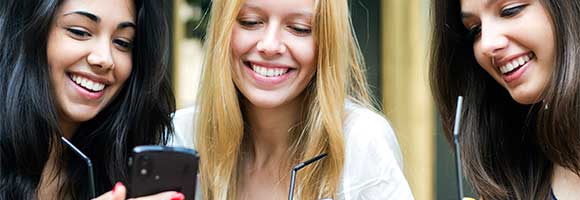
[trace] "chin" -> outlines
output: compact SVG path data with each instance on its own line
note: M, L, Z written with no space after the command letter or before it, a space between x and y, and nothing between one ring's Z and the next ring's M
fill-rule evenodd
M284 100L278 99L273 99L262 96L258 97L254 97L246 98L246 99L251 105L251 106L259 108L268 109L276 108L281 106L286 103L282 101Z
M67 118L74 122L81 123L88 121L94 118L98 113L97 109L88 109L84 108L86 109L73 109L65 111L66 115Z
M511 94L511 96L513 99L515 101L520 104L525 105L531 105L539 102L543 99L538 96L540 95L523 95Z

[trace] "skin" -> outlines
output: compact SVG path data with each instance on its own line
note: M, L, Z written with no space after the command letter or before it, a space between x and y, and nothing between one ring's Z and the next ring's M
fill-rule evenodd
M548 13L538 0L460 0L464 26L469 30L482 30L475 36L473 47L477 62L501 85L507 90L515 101L521 104L532 104L541 101L543 92L549 82L555 67L554 59L555 53L554 25ZM577 199L580 194L580 177L568 169L556 164L552 177L552 188L554 193L559 200ZM534 55L531 61L521 68L523 72L518 78L511 80L501 73L499 67L512 58L530 53Z
M90 120L94 117L113 100L129 76L132 68L131 53L131 46L134 35L135 12L131 1L126 0L121 2L111 1L104 2L98 1L65 1L57 12L49 33L47 48L47 57L51 73L51 79L59 113L59 122L66 136L70 137L80 123ZM95 83L104 84L105 88L99 92L90 91L71 80L74 75Z
M303 92L312 79L315 73L315 58L316 46L311 31L312 27L314 0L283 0L279 1L261 0L248 0L242 7L233 30L231 42L234 63L232 67L234 83L245 98L243 104L245 108L252 138L252 155L243 162L239 196L236 199L283 199L287 197L290 169L286 169L288 142L288 131L300 118L299 112L303 96ZM270 77L252 69L252 64L265 68L288 70L286 74L275 77Z
M93 118L109 104L117 95L130 75L132 68L132 45L135 32L135 9L132 0L121 0L79 1L65 0L57 11L49 33L47 47L47 58L50 69L50 76L55 96L60 127L63 131L65 137L71 138L76 129L80 124ZM57 159L53 150L43 171L38 193L40 198L57 196L58 185L67 179L64 174L57 174L55 168ZM126 189L120 182L112 190L95 199L106 200L113 199L118 200L126 198ZM169 199L174 200L185 199L182 193L170 191L136 199L150 200L155 199ZM87 84L77 83L79 77L91 81L94 85L103 84L101 88Z
M493 1L473 0L461 0L461 10L465 27L475 33L473 48L477 62L501 85L507 90L515 101L521 104L531 104L539 102L546 86L549 82L554 69L555 47L554 26L547 12L538 0L497 0ZM521 56L533 54L532 60L510 75L503 74L499 68Z

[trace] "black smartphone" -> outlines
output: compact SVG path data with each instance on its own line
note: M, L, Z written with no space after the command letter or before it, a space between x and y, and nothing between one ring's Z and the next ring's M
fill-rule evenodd
M150 146L138 146L133 149L132 155L129 161L129 171L128 196L133 198L155 194L166 191L175 191L183 193L186 199L193 200L195 195L199 158L196 151L186 148L149 145Z

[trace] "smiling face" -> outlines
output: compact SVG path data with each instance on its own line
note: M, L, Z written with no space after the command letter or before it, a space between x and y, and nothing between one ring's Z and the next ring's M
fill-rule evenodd
M506 88L514 100L521 104L531 104L539 102L542 98L542 94L550 80L554 69L555 50L554 25L546 10L538 0L460 0L463 23L474 38L473 50L478 63L501 85Z
M112 101L130 75L132 67L132 55L131 51L132 42L135 32L135 14L133 2L129 0L110 0L88 1L65 0L55 14L49 33L47 47L47 57L50 68L50 75L56 102L60 123L65 132L69 132L68 128L73 127L96 116L100 111Z
M237 22L234 26L231 41L234 66L232 66L234 82L236 86L250 103L257 107L268 108L274 108L285 105L294 100L299 96L312 79L315 72L315 44L312 34L312 28L314 0L282 0L278 1L264 0L247 0L243 5L237 17Z

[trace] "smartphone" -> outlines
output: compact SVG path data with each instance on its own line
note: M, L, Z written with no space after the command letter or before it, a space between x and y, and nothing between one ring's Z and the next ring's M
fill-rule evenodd
M186 199L193 200L195 195L199 158L197 152L191 149L179 147L173 147L149 145L147 146L138 146L133 149L132 155L129 160L129 171L128 196L132 198L155 194L166 191L175 191L180 192L185 195Z

